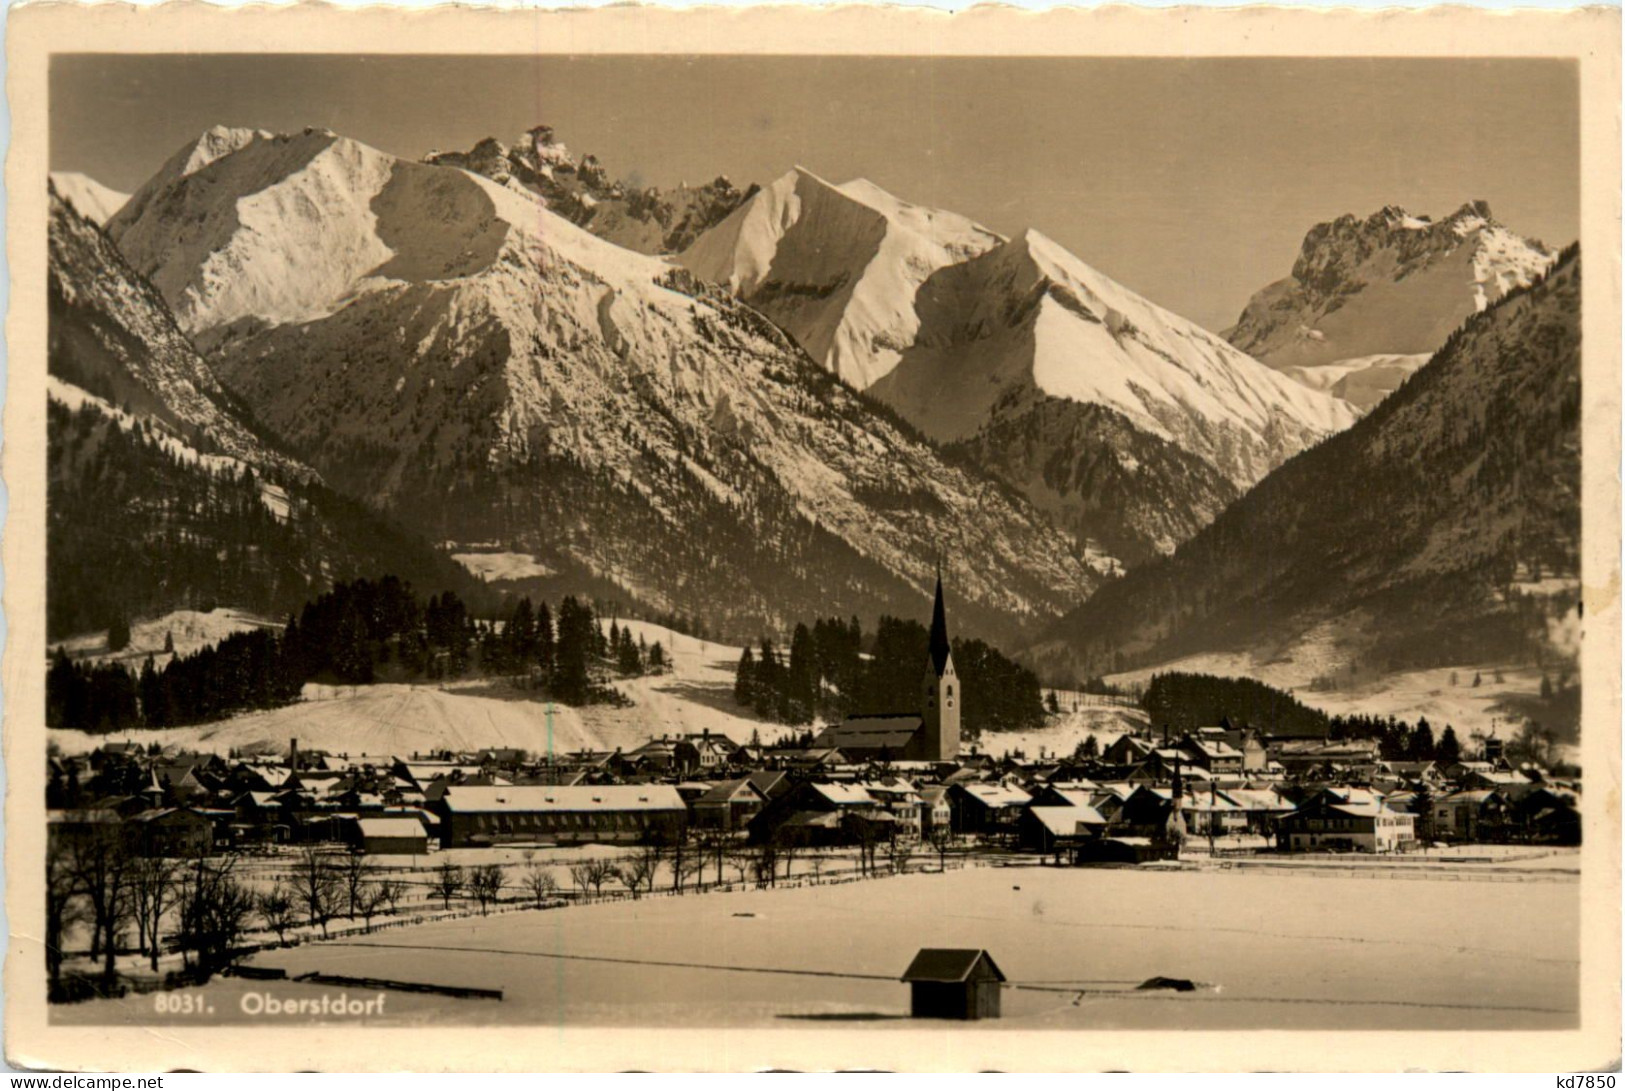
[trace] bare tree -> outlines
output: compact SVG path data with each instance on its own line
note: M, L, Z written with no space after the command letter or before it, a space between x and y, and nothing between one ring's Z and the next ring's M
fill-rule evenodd
M181 865L176 860L145 856L135 862L131 886L132 908L138 927L138 941L142 949L149 954L151 968L155 973L158 968L162 920L173 906L178 895L178 872Z
M580 892L584 896L592 882L591 876L592 870L591 861L584 861L569 867L568 871L573 884Z
M85 920L85 912L77 879L72 844L65 841L54 841L47 853L46 916L44 942L49 980L53 989L58 984L63 956L63 941L67 931Z
M237 942L246 930L248 921L254 910L255 897L234 875L237 859L234 855L212 861L200 855L186 871L180 896L181 946L196 952L198 968L206 975L228 966L235 956Z
M617 876L636 899L646 887L651 893L660 856L659 851L651 847L623 861L617 869Z
M558 892L558 882L552 870L531 862L522 874L522 885L534 899L539 909L547 900Z
M505 882L505 876L501 866L493 863L478 866L472 869L469 881L470 890L480 907L482 915L487 914L489 905L497 901Z
M365 932L371 932L372 920L382 907L384 903L382 888L383 884L379 882L370 881L363 883L350 902L353 914L358 914L363 918Z
M331 862L313 847L306 847L297 859L291 878L294 893L305 912L310 925L319 925L326 937L330 919L336 914L343 891L342 884Z
M378 898L378 908L391 914L396 912L400 901L406 893L406 887L403 881L396 879L383 879L376 883Z
M71 859L75 884L84 897L92 919L92 958L99 953L104 957L103 981L110 987L116 977L115 960L118 933L131 912L131 888L135 863L135 858L121 822L98 821L93 818L87 824L87 832L76 837Z
M913 855L915 847L913 841L900 837L895 837L891 842L888 849L889 861L893 874L900 874L906 871L907 865Z
M708 860L698 851L691 851L685 855L673 858L674 879L680 894L684 884L691 877L694 882L696 891L702 890L704 873Z
M759 855L755 847L747 845L733 845L727 849L726 856L729 864L737 873L739 882L744 883L748 876L754 872L758 865ZM721 871L719 867L718 873L720 882Z
M436 870L432 886L433 894L442 899L444 908L448 910L451 899L460 896L467 881L463 868L448 860L441 863Z
M370 881L376 870L362 853L354 852L342 857L337 869L342 885L345 914L348 919L353 920L359 911L359 904L364 889Z
M944 824L934 824L931 829L928 836L928 841L938 857L939 863L939 872L946 872L946 857L953 849L955 842L955 837L951 828Z
M601 896L604 884L616 878L618 873L615 865L607 859L597 859L588 862L587 875L588 882L592 885L595 896Z
M276 934L279 942L285 941L287 932L295 923L298 907L292 892L282 882L278 882L268 890L260 894L256 901L256 912L265 927Z

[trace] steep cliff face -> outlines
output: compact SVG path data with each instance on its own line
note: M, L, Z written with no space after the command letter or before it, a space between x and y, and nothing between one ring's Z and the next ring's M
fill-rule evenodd
M755 187L740 192L725 175L697 187L684 184L669 190L631 185L611 178L606 168L591 153L577 159L547 125L531 128L511 147L494 138L485 139L467 152L435 152L426 157L428 163L470 170L505 185L540 196L554 213L621 247L647 254L672 254L684 249L706 230L722 220L755 192Z
M606 582L651 608L700 614L740 633L817 613L916 612L936 556L947 559L970 625L1006 634L1055 616L1090 593L1111 559L1079 550L1029 504L990 477L944 462L932 446L809 360L776 326L726 295L701 290L682 270L606 242L556 215L531 193L464 170L403 161L326 132L291 137L254 137L201 168L160 173L131 203L151 211L115 223L134 263L148 268L194 336L210 347L224 381L339 488L380 505L436 542L499 542L548 566ZM274 230L258 221L274 209L284 213Z
M1539 242L1522 238L1494 220L1486 203L1475 200L1437 223L1392 205L1362 219L1349 215L1315 226L1307 234L1290 276L1255 293L1227 337L1234 346L1320 390L1342 385L1368 408L1400 383L1464 321L1514 289L1528 285L1550 266L1556 255ZM1394 367L1395 357L1411 357L1404 367Z
M1578 604L1580 261L1572 250L1530 289L1514 289L1451 335L1427 365L1358 424L1276 470L1166 560L1149 564L1112 583L1056 627L1041 652L1092 670L1166 661L1189 653L1242 651L1267 653L1320 624L1340 625L1366 661L1384 669L1468 662L1479 657L1519 663L1562 653L1546 646L1548 628Z

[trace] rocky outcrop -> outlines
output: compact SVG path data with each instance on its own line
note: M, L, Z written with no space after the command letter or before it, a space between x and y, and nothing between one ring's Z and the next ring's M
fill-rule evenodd
M1234 346L1316 389L1360 389L1367 405L1394 389L1413 369L1392 368L1393 358L1430 355L1466 319L1518 287L1527 286L1550 266L1556 254L1537 241L1520 237L1495 221L1485 201L1471 201L1440 222L1390 205L1362 219L1349 214L1313 227L1306 235L1290 276L1256 292L1226 337ZM1313 373L1324 366L1338 369L1335 375ZM1361 375L1371 365L1382 369Z
M600 237L640 253L667 254L681 251L706 230L726 217L756 190L739 191L725 175L698 187L682 185L673 190L630 186L612 178L607 168L591 153L577 159L548 126L540 125L528 130L512 148L495 138L486 138L466 152L431 152L425 159L430 164L455 167L483 175L498 183L540 196L555 213Z

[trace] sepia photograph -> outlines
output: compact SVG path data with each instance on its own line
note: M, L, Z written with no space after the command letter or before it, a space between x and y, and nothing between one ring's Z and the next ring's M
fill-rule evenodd
M39 155L10 163L12 192L32 187L37 350L12 355L6 477L34 556L28 623L8 646L7 765L36 849L7 848L8 887L40 924L8 959L8 1004L30 993L44 1028L85 1041L91 1069L99 1031L285 1028L810 1033L874 1044L913 1033L1382 1032L1398 1052L1410 1036L1601 1031L1583 1005L1585 890L1618 936L1618 342L1618 223L1583 222L1583 56L1087 55L841 54L572 51L566 38L539 51L55 49L41 61ZM32 417L30 478L18 473L16 418ZM1594 502L1581 472L1597 451L1606 481ZM1617 41L1602 62L1617 96Z

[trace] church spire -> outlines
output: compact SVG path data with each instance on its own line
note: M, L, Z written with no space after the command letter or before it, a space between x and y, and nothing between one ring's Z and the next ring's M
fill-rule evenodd
M937 675L943 674L951 649L947 629L941 575L939 563L937 574L933 615L930 631L929 648L932 664Z

